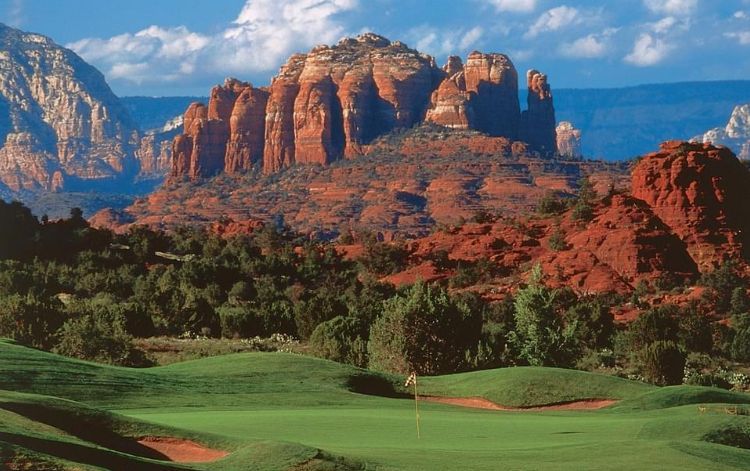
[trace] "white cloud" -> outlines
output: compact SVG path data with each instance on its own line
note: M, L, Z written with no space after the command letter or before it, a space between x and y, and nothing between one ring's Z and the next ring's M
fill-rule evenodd
M750 31L741 31L737 32L724 33L725 37L737 40L740 45L750 45Z
M648 33L643 33L636 39L632 51L623 59L627 62L636 66L643 67L653 66L663 61L674 48L674 46L662 39Z
M166 28L152 26L133 34L127 33L105 39L88 38L66 45L105 71L108 77L140 84L147 82L168 82L191 76L201 75L199 71L226 74L240 74L271 70L293 52L324 42L334 42L345 34L345 28L336 16L357 7L357 0L246 0L244 7L231 25L214 35L206 35L190 31L185 27Z
M587 59L604 57L609 51L611 46L609 38L618 31L617 29L611 28L599 34L590 34L570 42L563 43L559 48L559 52L564 56L572 58L583 58Z
M416 49L420 51L425 52L437 57L460 53L467 50L474 48L484 35L484 31L482 27L477 26L468 30L459 29L457 30L442 30L426 25L422 25L407 32L406 36L409 41L414 43Z
M652 31L658 34L664 34L669 32L677 23L676 18L670 16L662 19L654 23L650 23L649 25Z
M658 14L674 15L679 16L689 16L695 11L698 5L698 0L644 0L645 6L651 11Z
M556 31L571 25L580 23L582 20L579 10L573 7L563 5L550 9L543 13L529 29L524 36L527 39L536 37L545 32Z
M491 5L495 7L499 11L517 12L526 13L534 11L537 6L537 0L485 0Z

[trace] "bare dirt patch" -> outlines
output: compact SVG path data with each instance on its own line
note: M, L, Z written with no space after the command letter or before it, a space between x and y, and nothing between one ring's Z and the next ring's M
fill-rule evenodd
M618 401L609 399L588 399L576 401L571 401L539 406L518 408L503 406L483 398L479 397L450 397L428 396L419 396L420 400L464 407L489 410L508 411L542 411L565 410L595 410L604 408L615 404Z
M145 437L137 441L140 444L154 450L168 458L171 462L186 463L198 463L215 461L229 455L227 451L212 449L190 440L166 437Z

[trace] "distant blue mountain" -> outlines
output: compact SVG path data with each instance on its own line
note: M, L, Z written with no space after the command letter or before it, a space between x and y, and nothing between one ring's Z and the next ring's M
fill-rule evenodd
M689 139L710 129L725 126L735 106L750 102L750 81L718 81L714 82L692 82L646 85L616 89L553 89L557 121L570 121L582 131L582 145L585 157L613 160L627 159L655 150L660 142L672 139Z
M162 127L170 120L183 114L191 102L199 101L207 103L208 97L175 96L169 97L154 97L130 96L128 97L120 97L120 101L128 111L130 115L136 122L141 130L146 131Z

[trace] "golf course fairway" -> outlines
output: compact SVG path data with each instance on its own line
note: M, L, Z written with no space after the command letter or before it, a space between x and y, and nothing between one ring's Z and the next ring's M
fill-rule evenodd
M44 469L87 469L350 470L354 469L411 470L585 469L722 470L750 469L750 417L743 415L750 407L750 396L711 388L682 386L662 388L602 375L546 368L510 368L419 379L420 394L458 398L478 397L509 408L524 408L595 399L610 399L618 402L599 410L485 410L419 401L420 435L417 439L414 399L403 386L404 377L384 375L306 356L278 353L235 354L147 369L118 368L77 361L0 340L0 463L44 463ZM191 464L171 462L139 444L144 437L178 438L230 453L217 461Z

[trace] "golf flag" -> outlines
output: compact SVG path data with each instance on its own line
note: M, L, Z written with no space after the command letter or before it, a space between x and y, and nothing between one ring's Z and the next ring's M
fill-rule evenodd
M414 386L415 411L416 421L417 438L420 439L420 419L418 407L417 377L416 372L412 372L407 379L405 383L405 387Z
M408 387L416 384L416 373L413 372L407 379L405 385L405 387Z

